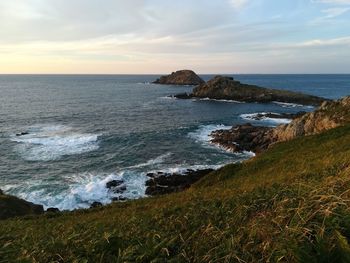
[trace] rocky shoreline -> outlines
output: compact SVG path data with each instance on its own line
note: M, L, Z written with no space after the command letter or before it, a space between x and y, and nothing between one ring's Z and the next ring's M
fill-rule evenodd
M306 105L319 106L322 102L327 100L327 99L319 97L291 91L274 89L265 88L254 85L244 84L231 77L220 76L216 76L204 84L203 82L193 89L192 93L181 93L172 96L179 99L205 98L219 100L229 100L243 102L247 102L266 103L275 102L290 103Z
M247 124L235 126L228 130L218 130L211 133L212 138L211 142L233 152L252 151L255 153L260 153L275 143L290 140L297 137L311 135L319 133L323 131L343 125L346 121L350 119L350 96L348 96L336 101L324 101L321 106L313 112L307 113L300 113L294 116L292 115L294 119L288 124L283 124L276 127L253 126L252 124Z
M326 101L322 103L320 107L313 112L308 113L302 112L295 114L288 113L282 114L268 113L256 114L254 119L258 120L264 118L289 118L293 120L288 124L283 124L276 127L254 126L250 123L235 126L228 130L218 130L211 133L212 138L211 142L233 152L251 151L258 154L264 151L275 143L290 140L296 137L316 134L326 130L340 126L346 123L350 120L350 96L334 101ZM167 173L161 172L149 173L145 176L149 178L146 182L146 190L145 194L149 196L154 196L183 191L205 176L214 171L213 169L195 170L188 169L185 173ZM18 216L31 215L39 215L45 213L56 213L60 211L56 208L48 208L45 212L43 206L34 204L13 196L7 195L0 190L0 220ZM113 180L106 183L106 188L117 195L111 201L122 201L126 200L121 194L127 190L124 180ZM103 203L95 202L90 205L91 208L101 207Z

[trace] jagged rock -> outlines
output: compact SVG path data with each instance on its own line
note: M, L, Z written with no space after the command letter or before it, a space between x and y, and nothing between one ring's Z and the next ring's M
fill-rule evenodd
M116 193L120 194L126 191L127 189L127 187L125 185L123 180L113 180L111 181L106 183L106 188L107 188L114 192L115 193Z
M194 183L206 175L213 171L213 169L206 169L202 170L187 170L185 174L176 174L178 173L170 174L160 172L156 173L150 173L146 175L151 178L146 183L147 188L146 189L146 194L152 196L165 194L182 191L190 187Z
M51 207L47 209L46 212L55 213L57 213L61 211L57 208Z
M14 217L29 215L36 215L44 213L43 205L39 205L31 203L21 199L14 196L6 195L2 192L0 195L0 220L2 219L6 219Z
M290 124L285 125L281 125L277 127L273 130L272 136L274 136L276 141L284 141L292 139L299 136L316 134L329 129L337 127L346 123L350 121L350 96L348 96L336 101L327 101L321 104L321 105L316 111L309 113L305 114L302 116L293 120Z
M294 103L306 105L320 105L326 99L310 95L285 90L269 89L253 85L243 84L233 79L232 77L217 76L205 83L200 84L199 86L195 88L190 96L191 97L232 100L248 102L253 102L266 103L275 101L289 103Z
M251 151L257 153L258 153L266 149L273 142L273 138L267 133L274 128L259 126L254 126L248 123L249 124L239 125L234 127L228 130L218 130L211 133L212 138L211 143L217 144L226 149L233 152Z
M153 83L158 84L180 85L198 85L204 83L204 82L196 73L191 70L180 70L175 72L174 72L169 75L165 76L161 76L160 78L153 82Z

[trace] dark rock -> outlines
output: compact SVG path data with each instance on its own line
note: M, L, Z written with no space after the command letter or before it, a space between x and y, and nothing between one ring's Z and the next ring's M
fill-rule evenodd
M228 130L218 130L211 133L212 138L211 142L219 145L230 151L235 152L250 151L258 153L266 149L274 141L270 133L274 129L269 127L255 126L249 124L245 124L236 126Z
M113 188L117 187L123 184L125 182L122 180L113 180L111 181L106 183L106 188L110 189Z
M156 176L154 173L147 173L146 175L147 177L151 177L152 178Z
M106 188L107 188L114 192L115 193L121 194L121 193L125 192L127 188L126 187L123 180L113 180L111 181L106 183Z
M165 76L161 76L160 78L153 82L153 83L158 84L179 85L198 85L204 83L204 82L196 73L191 70L180 70L175 72L174 72L169 75Z
M6 195L2 193L0 196L0 219L6 219L14 217L29 215L34 215L43 214L44 212L43 206L31 203L19 198L13 196L7 195Z
M90 208L92 208L101 207L102 205L102 203L100 202L95 202L97 201L93 202L90 206Z
M253 102L266 103L275 101L289 103L294 103L306 105L320 105L326 99L310 95L284 90L263 88L258 86L253 85L243 84L235 80L231 77L217 76L205 83L203 83L196 87L189 96L194 97L203 98L232 100L248 102Z
M22 133L17 133L16 136L21 136L30 134L27 132L20 132Z
M3 192L0 188L0 195L3 195Z
M57 213L61 211L57 208L51 207L47 209L46 212L55 213Z
M153 177L146 182L146 194L152 196L165 194L182 191L190 187L194 183L206 175L213 171L213 169L206 169L202 170L189 170L184 174L166 174L162 173L157 175L153 174Z
M178 99L189 99L193 97L189 94L187 93L180 93L172 96Z

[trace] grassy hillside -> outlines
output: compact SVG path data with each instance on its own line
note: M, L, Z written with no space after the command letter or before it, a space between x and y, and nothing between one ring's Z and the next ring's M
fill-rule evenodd
M286 262L350 262L350 164L350 124L318 135L299 138L289 142L276 144L265 153L243 164L230 165L210 174L198 183L185 192L159 197L115 204L101 208L74 212L0 221L0 262L89 262Z

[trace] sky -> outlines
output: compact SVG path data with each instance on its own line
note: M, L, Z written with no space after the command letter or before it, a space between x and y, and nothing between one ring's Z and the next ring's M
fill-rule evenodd
M167 73L180 69L192 69L199 73L233 73L350 73L350 0L151 0L0 0L0 73L5 74L19 73L96 74L158 74Z

